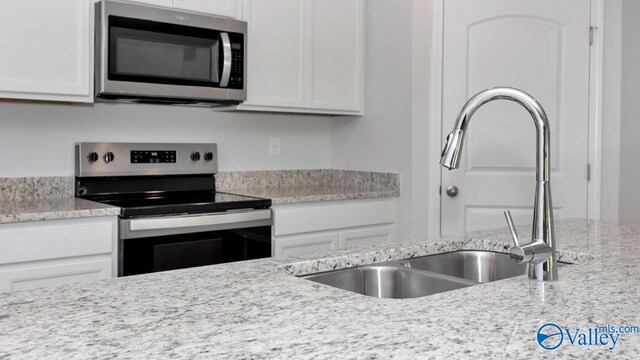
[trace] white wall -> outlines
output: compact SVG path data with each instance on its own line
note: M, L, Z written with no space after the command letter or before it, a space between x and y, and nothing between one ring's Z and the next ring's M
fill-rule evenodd
M430 150L435 145L439 147L440 143L432 144L430 139L439 138L439 134L434 137L429 134L431 116L434 105L431 100L430 91L433 87L430 79L431 71L432 44L434 32L433 11L433 0L413 0L413 19L412 90L412 148L411 231L410 238L415 239L423 238L429 235L439 235L439 226L436 225L439 218L429 212L429 205L433 198L439 199L439 195L433 188L429 188L430 180L430 170L434 167L430 163Z
M213 142L219 145L219 165L221 171L245 170L329 168L331 164L331 118L318 116L217 112L209 109L153 105L100 103L92 105L80 105L0 102L0 177L29 176L74 176L74 143L85 141L130 142ZM269 157L268 152L270 136L279 136L281 140L281 157Z
M606 0L604 10L604 56L603 93L602 124L602 174L601 201L602 205L601 216L603 220L618 221L619 193L620 154L620 116L621 94L621 36L622 0Z
M431 25L430 1L405 1L367 0L366 20L365 111L364 117L335 118L333 122L332 165L336 168L397 172L401 174L401 191L398 227L401 240L426 236L427 215L426 211L427 157L427 119L429 53Z
M637 20L640 15L640 1L634 0L622 0L622 42L621 71L622 75L621 88L620 165L620 187L619 220L624 221L640 222L640 193L639 189L640 179L640 163L637 158L640 153L640 102L638 98L640 91L640 28L638 28Z

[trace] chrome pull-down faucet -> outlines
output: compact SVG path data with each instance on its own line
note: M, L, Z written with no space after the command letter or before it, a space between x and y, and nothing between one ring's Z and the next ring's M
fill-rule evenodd
M471 118L480 107L489 102L496 100L509 100L517 103L527 109L534 121L536 132L536 186L533 219L532 241L527 244L520 244L509 211L505 212L514 242L514 246L510 250L511 257L518 262L525 262L529 264L529 278L541 281L554 281L558 279L553 213L550 183L550 132L548 118L542 106L530 95L518 89L506 87L498 87L485 90L472 97L464 106L458 116L453 130L447 137L447 141L442 153L441 165L451 170L458 169L463 145L465 132Z

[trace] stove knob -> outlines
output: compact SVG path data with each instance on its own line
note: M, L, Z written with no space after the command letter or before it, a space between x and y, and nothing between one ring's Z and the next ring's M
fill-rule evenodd
M193 152L191 155L191 160L194 161L199 161L201 157L200 152Z
M96 152L92 152L88 154L87 159L90 163L96 162L99 158L98 154Z
M204 155L204 159L205 161L209 161L213 160L214 155L213 154L212 152L206 152Z
M105 163L109 163L113 161L115 157L113 153L112 152L109 152L105 153L103 158L105 162Z

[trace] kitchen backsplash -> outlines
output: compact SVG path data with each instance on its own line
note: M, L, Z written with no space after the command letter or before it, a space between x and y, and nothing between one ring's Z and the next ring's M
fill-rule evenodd
M31 199L59 197L69 197L74 195L74 177L11 177L9 178L0 178L0 196L2 200Z
M386 189L390 190L399 188L399 174L391 173L346 170L326 169L311 169L309 170L285 170L261 171L219 172L216 176L216 188L220 190L228 189L274 187L330 186Z

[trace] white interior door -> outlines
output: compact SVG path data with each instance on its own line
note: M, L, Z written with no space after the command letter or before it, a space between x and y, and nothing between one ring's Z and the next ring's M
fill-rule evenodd
M545 109L549 118L551 133L552 201L556 218L587 217L587 184L589 93L589 48L590 0L445 0L444 4L443 83L443 111L442 128L445 135L450 132L460 109L471 96L489 87L510 86L524 90L536 98ZM451 171L442 168L441 233L446 234L505 226L502 210L510 208L516 223L531 224L535 189L535 128L531 117L524 108L512 102L501 100L486 104L473 116L467 132L460 169ZM446 191L449 186L458 187L458 196L450 197Z

